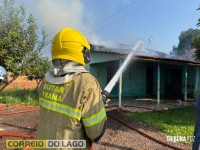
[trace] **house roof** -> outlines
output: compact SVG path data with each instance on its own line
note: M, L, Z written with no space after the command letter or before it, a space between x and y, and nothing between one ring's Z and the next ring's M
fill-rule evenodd
M193 56L195 50L193 49L180 56L176 57L178 56L171 55L163 52L156 51L151 49L143 49L136 51L135 54L136 59L150 61L160 62L177 63L175 64L179 63L179 64L181 63L193 65L200 65L200 62L195 60L195 59ZM97 52L108 53L112 53L124 55L128 55L129 54L131 50L131 46L127 45L123 45L120 47L119 45L119 48L111 48L103 46L95 45L91 45L92 50L90 51Z

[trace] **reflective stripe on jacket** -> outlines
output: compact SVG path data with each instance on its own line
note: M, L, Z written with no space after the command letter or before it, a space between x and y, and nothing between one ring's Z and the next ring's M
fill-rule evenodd
M39 101L41 108L40 113L40 117L36 136L38 140L39 139L50 140L86 140L87 144L87 149L89 149L89 141L92 141L102 134L104 125L106 118L106 113L104 105L101 99L101 89L97 81L91 74L87 73L80 73L71 81L67 83L59 85L50 84L44 81L39 88Z

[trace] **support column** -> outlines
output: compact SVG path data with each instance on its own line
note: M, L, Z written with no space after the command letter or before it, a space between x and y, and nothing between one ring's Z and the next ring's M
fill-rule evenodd
M158 63L157 66L157 103L159 106L160 102L160 63Z
M185 81L184 94L184 101L188 100L187 99L187 66L185 64L184 75L185 80L183 81Z
M122 72L119 78L119 108L121 108L122 94ZM119 62L119 69L122 65L122 59L120 59Z
M199 95L198 89L199 89L198 85L199 81L199 76L198 78L199 74L198 67L197 65L195 69L196 69L195 81L194 86L194 99L196 99L197 100L199 96L198 93Z

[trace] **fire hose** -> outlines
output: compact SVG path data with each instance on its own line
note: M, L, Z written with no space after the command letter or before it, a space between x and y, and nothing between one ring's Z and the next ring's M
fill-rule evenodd
M16 137L28 139L35 139L35 136L23 134L13 133L0 133L0 138L5 137ZM20 111L16 112L2 113L1 112L0 116L7 115L16 114L30 112L39 110L41 108L34 108L36 109L28 110ZM17 106L12 108L25 108L23 106L19 107L21 106Z
M0 137L18 137L22 138L35 139L35 137L31 135L22 134L14 133L0 133Z
M117 118L110 115L107 116L115 120L116 120L124 125L128 127L132 130L133 130L146 137L151 140L155 141L155 142L167 147L177 150L184 150L182 149L169 144L163 142L149 135L144 132L139 130L128 124L127 124L121 120Z
M125 123L119 119L117 119L117 118L110 115L107 116L109 117L116 120L126 126L132 129L133 130L134 130L150 139L160 144L174 149L181 150L183 149L179 148L176 147L163 142L151 136L150 136L144 132L140 131L133 127ZM0 133L0 137L2 138L3 137L16 137L28 139L35 139L35 136L23 134L13 133ZM34 110L29 110L32 111L36 111ZM38 108L37 110L39 110Z
M14 109L12 108L16 109L21 108L25 108L34 107L32 106L21 106L17 105L17 106L8 107L10 108ZM2 107L0 107L0 111L8 109L9 108L4 106Z
M26 110L14 112L0 113L0 116L9 115L13 114L17 114L29 112L36 111L40 109L41 108L33 108L35 109L27 110Z
M31 135L22 134L14 133L0 133L0 138L5 137L16 137L28 139L35 139L35 137ZM17 114L29 112L36 111L40 109L41 108L34 108L36 109L26 110L15 112L4 113L0 113L0 116L7 115ZM25 108L22 106L14 106L11 108ZM33 106L28 106L31 107Z

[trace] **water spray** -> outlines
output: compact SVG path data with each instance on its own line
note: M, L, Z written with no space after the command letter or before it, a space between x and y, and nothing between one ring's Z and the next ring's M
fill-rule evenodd
M112 90L115 85L119 79L120 76L126 68L128 64L131 60L133 56L136 53L134 52L140 48L144 45L144 42L140 41L138 41L134 46L129 54L125 60L122 65L110 81L107 85L102 92L102 95L104 103L107 103L108 102L107 99L109 95L109 94Z

